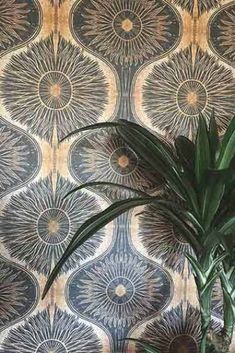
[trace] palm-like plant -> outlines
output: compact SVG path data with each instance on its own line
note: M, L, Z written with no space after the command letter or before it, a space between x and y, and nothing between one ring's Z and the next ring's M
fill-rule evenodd
M123 213L137 206L152 204L156 205L161 213L165 216L175 225L192 248L196 256L186 255L191 264L195 278L201 311L201 324L202 336L200 352L206 353L207 337L211 322L211 303L212 291L215 280L220 275L224 298L224 326L221 333L222 345L220 351L228 352L233 333L235 317L234 260L234 241L235 221L233 199L235 188L234 158L235 154L235 118L233 118L222 140L220 140L214 114L212 114L208 128L204 118L200 115L197 134L195 143L182 136L177 137L173 146L165 142L137 124L123 120L96 124L79 129L69 134L66 138L83 131L104 128L115 128L122 138L146 164L163 177L166 189L180 198L185 206L181 209L172 201L161 196L152 196L124 185L101 182L84 184L71 191L76 192L88 186L103 184L118 187L123 187L135 191L138 196L114 203L105 210L87 220L76 232L68 247L50 275L44 290L43 296L44 298L63 265L72 253L96 232Z

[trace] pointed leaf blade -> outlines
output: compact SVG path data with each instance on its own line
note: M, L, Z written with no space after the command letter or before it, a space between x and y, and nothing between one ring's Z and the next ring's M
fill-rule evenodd
M184 168L185 169L191 174L193 174L192 177L194 177L194 172L195 154L195 146L192 141L191 141L187 138L183 136L178 136L175 140L175 146L177 153L178 156Z
M149 137L144 135L136 130L117 128L120 135L126 143L128 143L133 150L155 170L159 172L165 179L168 183L172 190L176 193L182 198L188 200L191 204L193 209L196 210L198 209L196 197L194 190L190 186L190 182L186 183L186 178L184 175L184 181L180 170L177 169L170 161L165 158L165 153L160 152L156 146L155 142L149 139Z
M220 169L228 168L232 159L233 159L235 152L235 116L234 116L229 125L224 136L221 144L220 153L217 162L217 167Z
M201 206L202 222L204 226L205 230L209 229L213 220L215 219L215 216L220 206L225 190L225 178L223 173L219 174L213 174L213 172L208 171L206 175L207 175L207 179L202 187L202 191L201 196L202 194Z
M138 194L143 197L146 197L151 196L146 193L141 191L124 185L111 182L87 182L89 183L85 183L69 191L63 198L67 198L70 195L85 188L87 188L97 186L109 186L121 188L135 193Z
M198 128L195 145L196 145L195 160L195 172L198 185L200 185L205 174L206 170L208 170L211 166L211 160L208 133L205 119L200 115L199 117Z
M78 129L73 130L72 132L68 134L59 141L61 143L65 141L67 139L82 132L99 129L110 128L115 128L123 126L123 123L118 121L116 122L103 122L90 125L85 126Z
M153 197L149 197L147 198L135 198L116 202L107 208L103 211L87 220L76 232L73 237L64 253L59 261L54 268L47 281L43 292L42 299L45 297L51 286L61 269L64 264L74 251L79 247L97 232L109 223L122 214L131 209L135 207L150 204L157 198Z
M219 148L219 138L218 129L215 118L214 109L211 115L209 126L209 140L211 156L211 160L213 165L215 165L217 152Z

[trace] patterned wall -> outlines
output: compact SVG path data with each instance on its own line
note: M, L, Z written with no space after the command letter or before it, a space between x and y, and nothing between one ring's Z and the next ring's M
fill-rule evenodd
M1 353L78 353L141 352L133 345L119 340L127 336L148 338L164 353L197 353L200 339L199 315L195 288L191 270L183 255L185 251L191 251L175 228L153 208L148 208L141 214L142 208L127 213L98 233L71 256L45 301L39 299L47 276L69 242L75 230L85 219L103 209L113 201L128 196L127 191L101 189L88 189L63 200L64 195L76 185L95 179L123 183L151 192L161 189L161 179L150 171L113 131L97 131L80 135L58 145L58 141L74 128L100 121L110 121L122 117L136 122L169 139L180 133L193 138L197 121L198 108L208 117L214 106L221 131L226 127L234 112L235 92L235 1L203 0L0 0L0 84L1 112L0 127L0 193L1 197L0 230L0 348ZM222 315L220 288L217 284L214 292L213 325L218 328Z

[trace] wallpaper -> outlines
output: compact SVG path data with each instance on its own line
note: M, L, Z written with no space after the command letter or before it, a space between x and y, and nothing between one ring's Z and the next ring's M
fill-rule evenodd
M120 183L151 193L161 190L163 180L146 166L112 129L81 133L59 143L68 133L87 124L124 118L136 122L169 141L180 134L193 138L197 124L197 114L200 109L207 118L214 107L221 134L234 114L235 89L235 1L203 0L0 0L0 251L0 353L141 353L141 348L123 339L129 337L149 340L163 353L197 353L200 340L200 328L197 296L191 269L183 253L192 251L178 231L154 207L138 208L121 216L90 239L70 257L45 300L40 299L48 275L61 256L79 225L117 200L130 196L131 191L101 187L87 189L63 198L76 185L95 180ZM217 282L213 294L213 327L220 328L222 315L221 290Z

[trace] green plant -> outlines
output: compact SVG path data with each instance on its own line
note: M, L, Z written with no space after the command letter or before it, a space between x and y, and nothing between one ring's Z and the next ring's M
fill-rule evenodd
M174 146L165 142L137 124L123 120L115 122L101 123L79 129L71 133L68 137L83 131L101 128L115 128L125 142L135 151L138 156L165 180L165 190L183 200L184 207L180 210L173 200L167 199L163 196L152 196L137 190L129 189L136 192L139 196L116 202L100 213L87 220L76 232L67 249L49 277L43 293L44 298L64 263L72 253L96 232L123 213L135 207L150 204L155 204L163 215L167 217L175 225L192 248L195 256L187 255L194 273L201 313L201 323L202 337L200 349L200 353L205 353L207 345L213 346L215 352L228 352L232 337L235 319L234 286L234 256L235 206L233 199L235 188L234 158L235 154L235 118L233 118L223 137L222 141L220 140L214 114L212 114L208 128L204 118L199 116L198 128L195 143L183 136L176 137ZM219 341L218 337L211 343L207 338L211 322L211 301L213 285L218 276L220 276L224 299L224 326L221 332ZM88 183L78 187L70 192L76 192L92 184ZM115 187L129 188L124 185L115 185ZM113 187L113 183L101 183ZM92 186L102 184L93 182ZM231 249L231 238L233 242L233 249Z

